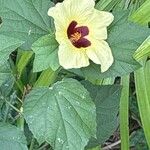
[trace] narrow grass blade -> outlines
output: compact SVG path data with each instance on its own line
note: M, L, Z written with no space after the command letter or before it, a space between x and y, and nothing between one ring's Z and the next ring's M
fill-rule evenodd
M150 56L150 35L143 43L136 51L134 54L134 58L138 61L144 57Z
M146 87L148 96L149 100L148 98L150 104L150 62L149 60L146 64L144 71L145 75ZM149 115L150 117L150 114ZM149 128L150 130L150 127Z
M50 67L49 69L43 71L38 79L35 84L34 87L44 86L48 86L54 83L54 82L57 77L58 69L57 71L53 71Z
M22 54L19 60L17 65L17 69L19 76L21 75L24 69L30 60L33 54L33 52L31 51L25 51L23 52L22 53Z
M129 76L123 76L121 82L123 87L120 101L120 127L121 143L121 150L129 150L129 129L128 124L129 126L129 119L128 121L129 117Z
M133 12L133 14L130 18L131 20L141 24L144 25L148 25L148 23L150 20L150 0L147 0L147 2L146 0L144 4L143 2L143 5L138 9L137 10L134 14Z
M141 119L145 135L149 148L150 148L150 85L149 87L150 83L150 76L149 78L150 74L149 75L150 71L150 61L148 61L145 67L140 68L140 69L135 72L135 80L136 92L138 105Z
M109 11L113 9L115 6L121 2L121 0L106 0L108 1L104 0L100 0L96 5L96 9L101 10Z

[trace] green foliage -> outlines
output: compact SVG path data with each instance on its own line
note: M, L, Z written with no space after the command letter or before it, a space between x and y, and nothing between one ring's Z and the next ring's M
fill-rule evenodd
M58 44L56 40L55 41L55 36L53 35L47 35L41 38L32 45L32 48L35 54L35 56L33 68L34 71L37 72L44 70L50 67L55 71L56 70L59 68L58 53Z
M90 83L86 82L83 82L83 84L88 90L96 106L96 110L97 118L96 117L97 123L97 132L96 139L91 139L91 140L88 145L88 147L92 147L102 143L108 139L113 133L116 129L118 125L118 119L117 115L118 113L119 103L121 91L121 87L117 85L103 86L95 86Z
M0 65L0 86L5 83L7 82L5 81L11 80L15 79L14 78L11 72L11 70L9 65L7 62L4 64Z
M95 107L87 91L78 81L71 79L64 79L64 80L55 84L49 88L45 87L41 88L33 89L30 94L26 97L24 105L24 115L27 122L31 131L32 131L34 135L37 139L40 144L46 141L52 145L54 149L61 150L66 150L67 148L71 150L83 149L86 144L87 144L88 140L91 136L95 136L96 123L95 120Z
M150 70L150 61L147 62L145 67L143 67L135 72L135 77L136 89L138 105L141 119L145 135L147 142L150 148L150 134L149 130L150 120L149 113L150 115L150 86L149 88L150 82L149 76Z
M133 147L137 150L148 150L148 148L145 138L144 133L142 129L141 129L137 130L137 131L132 133L130 138L131 140L130 144L131 146L132 147Z
M109 11L113 9L117 4L121 2L121 0L106 0L108 1L104 0L100 0L96 5L96 9L101 10Z
M21 75L24 70L24 69L29 62L33 54L33 52L31 51L21 51L22 54L17 64L17 69L19 76Z
M13 76L10 74L9 76L9 73L4 75L7 77L6 80L4 80L3 84L0 85L0 116L2 112L1 109L5 101L3 100L7 99L11 99L12 97L12 100L14 96L12 95L15 95L15 91L14 93L11 93L12 90L14 85L14 80L15 80ZM2 117L1 115L0 117Z
M57 77L58 71L60 70L54 71L50 68L48 68L48 69L43 71L37 81L35 82L34 87L45 86L49 86L54 83Z
M18 128L14 126L4 123L1 123L0 121L0 149L5 150L27 150L26 141L25 137L22 131Z
M3 6L2 12L0 12L2 19L3 23L1 28L0 30L0 34L3 35L4 35L10 38L11 37L15 38L15 40L23 42L22 48L26 49L30 49L33 42L35 41L42 36L52 32L51 31L53 30L52 26L52 22L50 17L48 17L47 12L49 8L53 6L53 3L49 0L5 0ZM5 45L7 48L7 39Z
M143 58L150 56L150 35L143 43L136 51L134 54L134 58L139 61Z
M90 150L101 150L99 146L96 146L98 147L87 149Z
M149 70L150 65L150 61L147 61L146 63L147 57L148 55L149 57L149 39L148 37L137 51L136 50L135 57L136 59L140 60L140 61L143 66L143 67L135 72L135 81L136 91L138 106L140 114L141 121L143 126L143 128L148 145L149 149L150 147L150 136L149 127L150 121L149 117L150 113L150 100L149 102L150 97L149 78L150 68ZM147 26L150 20L149 21L150 17L149 15L150 9L149 11L150 2L147 0L136 12L131 15L130 19L140 24L145 25Z
M146 0L141 7L134 12L132 16L131 14L131 19L130 17L131 20L141 24L143 25L147 25L150 21L150 1L148 0Z
M11 53L13 51L17 48L23 44L23 42L21 40L17 39L7 36L4 35L0 33L0 64L2 64L6 62L9 57L9 56Z
M133 95L130 99L130 108L131 114L134 119L138 121L140 120L140 116L138 108L138 104L137 103L135 95L134 97Z

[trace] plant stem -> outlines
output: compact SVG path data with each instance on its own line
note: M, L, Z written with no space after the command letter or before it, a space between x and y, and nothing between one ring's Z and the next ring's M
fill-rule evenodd
M23 132L24 130L24 118L22 114L18 119L17 121L17 125ZM21 114L23 111L23 107L20 108Z
M22 112L14 106L8 101L5 99L5 102L17 112L21 114L22 114Z
M120 140L116 142L111 144L111 145L106 146L101 149L103 150L107 150L111 149L116 146L120 144L121 142L121 140Z
M17 125L23 132L24 130L24 119L23 115L19 117L17 121ZM24 90L21 101L22 101L22 105L25 97L26 92L26 88L24 86ZM23 112L23 107L21 105L20 110L22 114Z

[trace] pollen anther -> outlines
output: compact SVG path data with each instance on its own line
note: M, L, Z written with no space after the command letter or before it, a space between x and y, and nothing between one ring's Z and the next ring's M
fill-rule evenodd
M71 35L70 39L71 43L72 41L73 43L78 41L81 37L82 36L80 32L75 32L75 33Z
M91 43L88 39L89 32L89 28L87 26L83 26L77 25L79 24L75 21L72 21L69 25L67 30L67 34L68 38L74 47L75 46L77 48L85 48L91 45Z

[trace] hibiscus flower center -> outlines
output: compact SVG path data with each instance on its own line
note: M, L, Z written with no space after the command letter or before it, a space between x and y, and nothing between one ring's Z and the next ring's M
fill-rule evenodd
M80 32L74 32L76 33L72 34L70 38L71 42L73 42L73 43L78 41L81 37L82 36Z
M91 45L91 42L85 37L89 34L89 30L87 26L76 26L79 24L75 21L72 21L69 26L67 30L67 34L68 38L71 42L76 48L85 48Z

